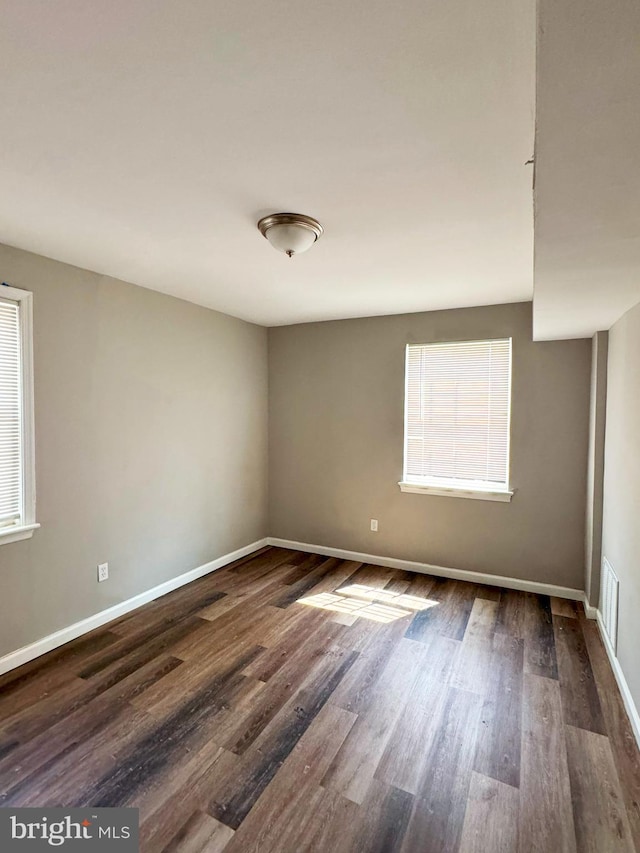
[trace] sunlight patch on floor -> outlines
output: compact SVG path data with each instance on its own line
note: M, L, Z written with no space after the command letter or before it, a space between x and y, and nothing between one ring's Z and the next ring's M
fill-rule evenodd
M417 611L424 610L436 605L439 602L401 593L396 593L386 590L356 584L345 587L333 593L322 593L299 599L298 603L334 612L346 613L380 622L387 623L406 616L412 615Z
M434 606L439 602L404 593L398 593L383 589L376 588L358 584L354 584L337 590L338 594L347 595L352 597L369 599L390 604L410 610L424 610Z

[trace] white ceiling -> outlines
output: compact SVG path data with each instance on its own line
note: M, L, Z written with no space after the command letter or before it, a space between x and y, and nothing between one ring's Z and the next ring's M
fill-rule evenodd
M266 325L525 300L532 295L532 232L531 167L524 165L533 148L535 22L533 0L454 0L426 3L422 0L323 0L317 3L253 0L109 0L106 4L81 0L0 0L3 128L0 170L0 241L168 293ZM290 260L273 250L254 227L260 215L289 209L318 217L326 233L308 254Z
M536 154L534 336L538 339L586 336L608 327L640 299L640 53L640 3L636 0L541 0L539 10Z

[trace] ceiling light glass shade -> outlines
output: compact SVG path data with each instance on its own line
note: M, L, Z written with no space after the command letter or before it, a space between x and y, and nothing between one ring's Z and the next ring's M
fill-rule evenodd
M287 213L278 213L265 217L258 222L258 228L274 248L285 253L290 257L308 250L323 233L323 228L317 220L301 214Z
M274 248L290 255L298 254L307 250L312 246L316 239L315 235L311 230L299 225L291 224L273 225L267 232L266 237Z

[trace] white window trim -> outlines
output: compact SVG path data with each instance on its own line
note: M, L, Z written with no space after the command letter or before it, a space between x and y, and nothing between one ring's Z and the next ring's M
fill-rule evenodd
M33 348L33 293L12 287L0 286L0 298L20 303L20 323L22 370L22 425L23 513L18 524L0 528L0 545L31 538L34 530L41 526L36 521L35 452L34 397Z
M482 487L470 488L467 484L463 485L430 484L403 479L397 483L401 491L406 493L503 502L510 502L515 492L510 486L511 448L511 419L512 395L510 391L508 412L509 428L507 439L507 488L490 490ZM408 406L408 374L409 348L416 343L405 345L405 380L404 403L403 440L403 477L407 467L407 451L406 430ZM509 385L511 389L513 364L513 338L509 336L511 343L511 357L509 361ZM459 343L474 343L475 339L467 341L463 339Z
M411 481L400 481L398 484L402 492L418 494L426 494L458 498L463 498L484 500L502 502L510 502L514 494L514 490L495 490L491 491L483 489L471 489L463 487L455 487L445 488L441 486L419 484Z

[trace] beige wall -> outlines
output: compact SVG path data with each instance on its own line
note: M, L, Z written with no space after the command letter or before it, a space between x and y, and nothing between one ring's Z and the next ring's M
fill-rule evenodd
M638 661L638 649L640 645L640 483L640 304L623 316L611 329L609 335L608 388L605 452L603 544L602 552L611 564L619 579L618 657L636 704L640 708L640 665Z
M189 303L18 250L0 247L1 280L34 293L37 519L42 526L29 541L0 545L0 656L266 535L267 330ZM96 564L108 560L111 578L98 586Z
M585 510L590 378L590 340L532 343L530 302L508 305L279 327L269 331L270 383L270 535L293 540L544 582L582 589L584 580ZM407 342L487 338L513 335L512 485L518 491L510 504L401 493L397 484L402 475L403 435L404 347ZM379 533L369 532L369 518L379 519Z

